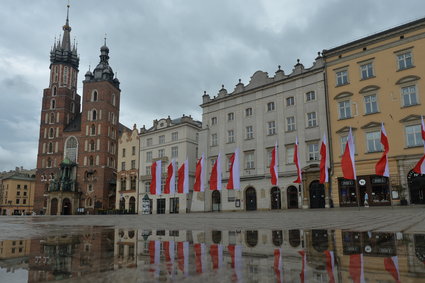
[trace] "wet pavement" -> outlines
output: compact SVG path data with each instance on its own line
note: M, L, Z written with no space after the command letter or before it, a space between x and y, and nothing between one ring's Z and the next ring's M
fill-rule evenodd
M424 207L407 209L344 210L329 216L327 211L274 212L235 214L228 213L212 214L153 216L114 216L10 217L0 218L0 282L202 282L425 282L425 231L422 231ZM350 215L352 227L343 222ZM319 215L322 223L311 215ZM253 228L261 219L263 224ZM330 227L324 226L336 222Z

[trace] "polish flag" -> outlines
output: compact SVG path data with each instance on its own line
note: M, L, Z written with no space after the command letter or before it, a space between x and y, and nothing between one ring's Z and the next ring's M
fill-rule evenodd
M154 161L151 167L151 172L152 178L150 186L150 194L156 195L160 195L161 193L161 160L159 160L155 162Z
M156 240L157 241L150 241L149 243L149 247L150 263L152 267L150 270L150 271L154 272L156 278L157 277L159 276L160 268L159 270L160 258L160 241Z
M234 273L235 278L231 281L241 281L242 279L242 247L238 245L229 245L228 247L228 251L231 257L231 268L235 270L235 275Z
M223 246L218 244L214 244L210 246L210 253L212 261L213 267L213 269L218 269L222 267L223 261Z
M196 272L198 273L202 273L206 271L205 256L205 244L203 243L196 243L195 245L194 243L195 256Z
M294 155L293 160L296 166L297 170L297 179L293 182L296 183L302 183L302 177L301 173L299 160L298 143L298 137L296 137L296 139L294 151Z
M229 180L228 179L227 189L231 189L240 190L240 172L239 153L239 149L237 148L230 158L230 170L229 168L230 173Z
M307 282L305 281L307 276L306 275L306 270L307 264L306 255L305 251L299 251L299 253L302 257L302 267L300 275L301 283Z
M352 254L354 255L350 255L349 272L350 275L353 280L354 283L363 283L365 282L364 275L363 256L363 254Z
M174 241L165 241L164 243L163 241L163 246L165 257L165 262L166 260L168 270L170 274L174 274L173 269L174 265L175 253L175 245Z
M188 275L189 259L189 243L187 242L178 242L177 245L177 250L178 266L179 268L183 273L186 277Z
M398 257L396 256L392 256L394 257L389 257L384 259L384 262L385 270L388 271L397 283L400 283L400 278L398 262Z
M327 143L326 134L324 134L323 137L320 150L321 159L320 162L320 183L323 184L329 182L328 170L329 168L327 152Z
M341 165L343 173L343 178L348 179L355 180L356 178L356 174L355 161L354 157L355 153L354 141L352 133L351 126L350 128L345 148L341 161Z
M217 158L213 166L210 177L210 190L221 190L221 154L219 153Z
M425 153L424 155L418 162L413 169L414 172L420 174L425 174ZM424 151L425 149L425 127L423 117L422 115L421 120L421 135L424 142Z
M196 165L195 180L194 187L194 191L196 191L203 192L205 188L204 187L204 164L204 153L202 153L202 155L200 159L198 161Z
M278 158L277 141L271 153L270 171L271 177L271 182L272 186L277 186L278 184Z
M182 193L186 194L189 193L189 171L188 160L186 159L184 163L183 163L178 171L178 193Z
M283 274L282 255L282 249L280 248L274 250L274 269L276 276L276 280L278 283L282 283L283 281Z
M174 194L175 192L175 163L174 158L169 165L167 169L167 177L166 182L164 188L164 194Z
M384 125L382 122L381 131L381 143L384 147L384 152L382 156L378 162L375 167L376 175L382 176L389 177L388 157L389 147L388 137L384 127Z
M334 270L334 260L335 262L334 256L334 252L332 251L327 250L325 251L324 251L326 258L326 269L328 274L329 282L330 283L335 283Z

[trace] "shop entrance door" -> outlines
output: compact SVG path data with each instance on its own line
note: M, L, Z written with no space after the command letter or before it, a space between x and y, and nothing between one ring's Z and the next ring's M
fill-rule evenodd
M325 208L325 192L324 185L319 183L320 182L316 180L312 182L311 182L309 190L310 192L310 208Z

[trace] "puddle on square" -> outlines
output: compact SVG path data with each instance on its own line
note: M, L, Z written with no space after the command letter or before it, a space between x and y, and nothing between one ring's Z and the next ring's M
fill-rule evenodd
M79 235L57 235L38 239L0 241L0 282L46 282L50 281L103 282L234 282L425 282L425 234L382 233L333 230L264 230L234 231L143 230L117 229L94 227L85 227Z

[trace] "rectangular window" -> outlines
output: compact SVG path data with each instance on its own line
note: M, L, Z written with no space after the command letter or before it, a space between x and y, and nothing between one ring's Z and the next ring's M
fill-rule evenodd
M158 152L158 157L161 158L165 156L165 149L159 149Z
M136 169L136 160L131 160L131 169Z
M246 129L246 139L252 139L254 138L253 131L253 127L251 126L247 126Z
M412 59L412 55L410 51L405 53L397 55L398 69L401 70L413 67Z
M171 148L171 154L172 158L177 158L178 156L178 148L179 147L175 146Z
M134 156L136 153L136 147L134 146L132 146L132 155Z
M374 77L373 68L373 67L372 63L368 63L360 66L361 74L361 79L367 79L373 77Z
M366 133L367 149L368 152L377 152L382 151L382 145L380 141L380 135L381 137L380 131L374 131L376 132L372 132Z
M377 98L375 94L371 95L369 95L364 97L365 105L365 113L368 114L377 113L378 111L377 102Z
M125 169L126 165L125 167L125 162L122 162L121 167L122 172L123 171L127 169Z
M348 84L348 74L347 70L344 70L336 72L336 85L338 86Z
M341 154L343 154L345 150L346 145L348 137L349 136L341 136L340 139L341 150Z
M148 193L150 192L150 185L151 183L150 182L146 182L145 185L145 192ZM151 175L149 174L148 174L146 175Z
M146 152L146 162L151 162L152 160L152 151L148 151L150 152Z
M253 169L255 168L254 159L254 152L246 152L245 155L245 169Z
M295 103L295 98L293 97L289 97L287 98L286 99L286 106L293 106Z
M211 124L213 125L217 124L217 117L212 117L211 120Z
M125 157L126 151L124 147L122 150L122 157Z
M245 116L250 117L248 116L252 116L252 112L253 114L252 109L253 108L246 108L245 111Z
M350 101L348 100L344 101L342 101L338 103L339 111L339 118L342 119L351 118L351 108Z
M268 135L275 135L276 133L275 121L271 121L267 123L268 125Z
M146 169L146 175L151 175L151 166L146 166L145 171Z
M171 136L172 136L172 141L177 141L178 139L178 132L173 132Z
M230 121L234 120L234 114L235 113L231 112L227 114L228 118L228 121Z
M292 164L295 162L293 161L294 155L294 146L289 146L287 147L286 148L286 163L288 164Z
M165 135L161 135L160 137L159 135L159 144L164 144L165 142Z
M289 117L286 118L287 124L287 130L288 132L293 131L297 130L296 129L295 117L293 116Z
M307 103L308 101L312 101L316 100L316 98L315 91L310 91L306 93L306 99Z
M311 143L313 144L308 144L308 160L311 161L315 161L319 160L319 147L317 143Z
M19 204L20 203L20 199L16 199L16 204Z
M212 134L211 137L211 146L217 146L218 144L218 139L217 134Z
M401 92L402 90L402 96L403 106L410 106L418 104L417 101L416 91L416 87L415 85L411 85L413 86L402 87Z
M275 109L275 103L274 102L270 102L268 103L267 104L267 111L274 111Z
M152 138L148 138L147 141L147 146L152 146L153 142Z
M316 112L309 112L311 113L307 113L307 127L316 127L318 125L317 121L317 117Z
M414 125L410 126L406 126L405 130L406 136L406 143L407 147L413 147L423 145L423 141L421 135L421 126L419 125Z
M235 142L234 135L234 130L229 130L228 133L228 143L233 143Z

